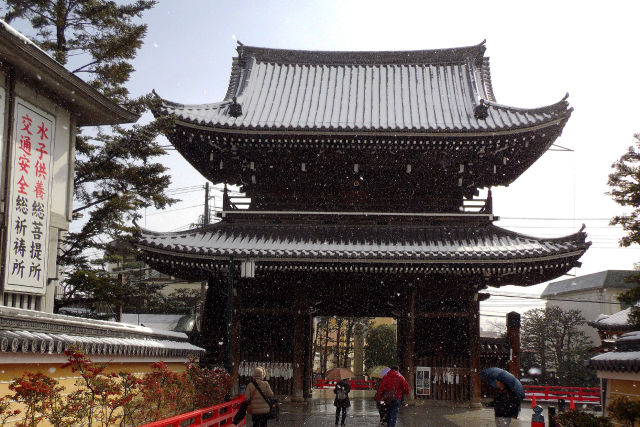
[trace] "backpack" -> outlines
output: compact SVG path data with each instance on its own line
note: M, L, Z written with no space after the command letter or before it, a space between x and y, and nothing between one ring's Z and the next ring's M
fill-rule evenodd
M339 400L346 400L348 395L346 392L345 388L343 387L338 386L337 388L336 395L336 399Z
M397 377L396 381L393 386L390 390L386 390L382 393L380 397L380 401L384 403L386 405L392 403L395 399L396 401L396 388L398 384L399 380Z

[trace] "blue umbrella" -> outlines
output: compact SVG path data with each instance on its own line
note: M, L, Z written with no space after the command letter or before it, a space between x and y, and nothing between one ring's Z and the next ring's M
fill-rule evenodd
M521 400L525 398L524 388L518 379L508 371L495 367L491 367L483 370L480 374L481 378L488 382L489 385L498 389L496 381L500 381L520 398Z

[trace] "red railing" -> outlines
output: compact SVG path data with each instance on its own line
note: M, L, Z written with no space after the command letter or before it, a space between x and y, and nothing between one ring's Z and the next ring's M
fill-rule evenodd
M240 396L230 401L207 408L202 409L143 425L142 427L194 427L198 426L207 427L211 426L216 427L231 426L233 418L237 412L241 404L244 400L244 396ZM246 426L246 420L243 420L238 426Z
M351 390L372 390L376 388L377 381L367 380L349 380L350 384ZM334 388L339 381L335 380L316 379L314 383L314 388L319 389L323 389Z
M596 387L578 387L550 386L525 385L524 388L526 397L524 399L531 400L535 395L536 401L558 401L564 399L568 404L573 397L574 403L583 403L600 404L600 388Z

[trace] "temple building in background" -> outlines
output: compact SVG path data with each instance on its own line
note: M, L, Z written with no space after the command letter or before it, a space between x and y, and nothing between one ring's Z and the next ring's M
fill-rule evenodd
M491 187L509 185L543 155L560 135L572 111L565 98L549 106L529 110L499 104L494 97L485 43L468 47L418 51L372 52L301 51L252 47L239 44L224 101L192 106L164 100L156 114L174 114L177 126L167 135L172 144L208 181L240 186L247 199L225 198L219 222L208 226L174 233L142 230L136 242L148 266L183 280L208 280L202 342L211 363L224 363L238 379L238 365L257 362L284 363L293 367L292 381L275 382L276 393L291 394L296 400L311 396L313 358L313 316L393 317L397 321L398 361L411 386L411 397L480 402L479 370L496 360L484 356L479 334L479 302L489 296L481 292L489 286L528 286L555 279L575 267L589 246L583 230L562 238L540 238L516 233L494 225ZM509 336L491 348L508 356L496 358L503 366L519 376L519 317L517 313L508 320Z

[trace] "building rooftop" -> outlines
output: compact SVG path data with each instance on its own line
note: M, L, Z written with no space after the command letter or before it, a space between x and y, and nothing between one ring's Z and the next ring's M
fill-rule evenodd
M338 272L345 265L347 269L368 263L367 271L389 270L388 263L402 264L411 271L452 271L457 270L482 274L487 267L495 273L502 272L505 277L515 273L533 278L540 267L548 274L559 269L564 273L574 265L590 245L583 231L561 238L541 239L509 231L488 223L482 225L465 223L452 225L424 225L302 224L238 223L222 221L213 225L190 231L170 233L156 233L143 230L135 244L146 253L145 262L154 268L167 274L175 273L173 269L181 265L195 275L201 267L205 278L209 267L202 264L223 262L232 256L238 259L250 259L258 263L258 268L291 268L291 264L311 263L310 270L327 267ZM184 272L173 275L181 276Z
M625 279L633 275L638 274L638 271L632 270L607 270L590 274L553 282L548 285L541 295L542 298L573 293L596 289L609 289L613 288L622 289L627 289L635 287L635 283L626 282Z
M485 42L474 46L447 49L383 52L373 51L365 52L305 51L251 47L240 44L233 62L229 87L224 101L209 104L189 105L163 101L162 113L175 114L180 121L204 126L233 129L318 131L357 131L459 133L465 134L548 127L560 130L572 112L565 98L554 104L534 109L515 108L497 103L493 94L488 58L484 56Z

